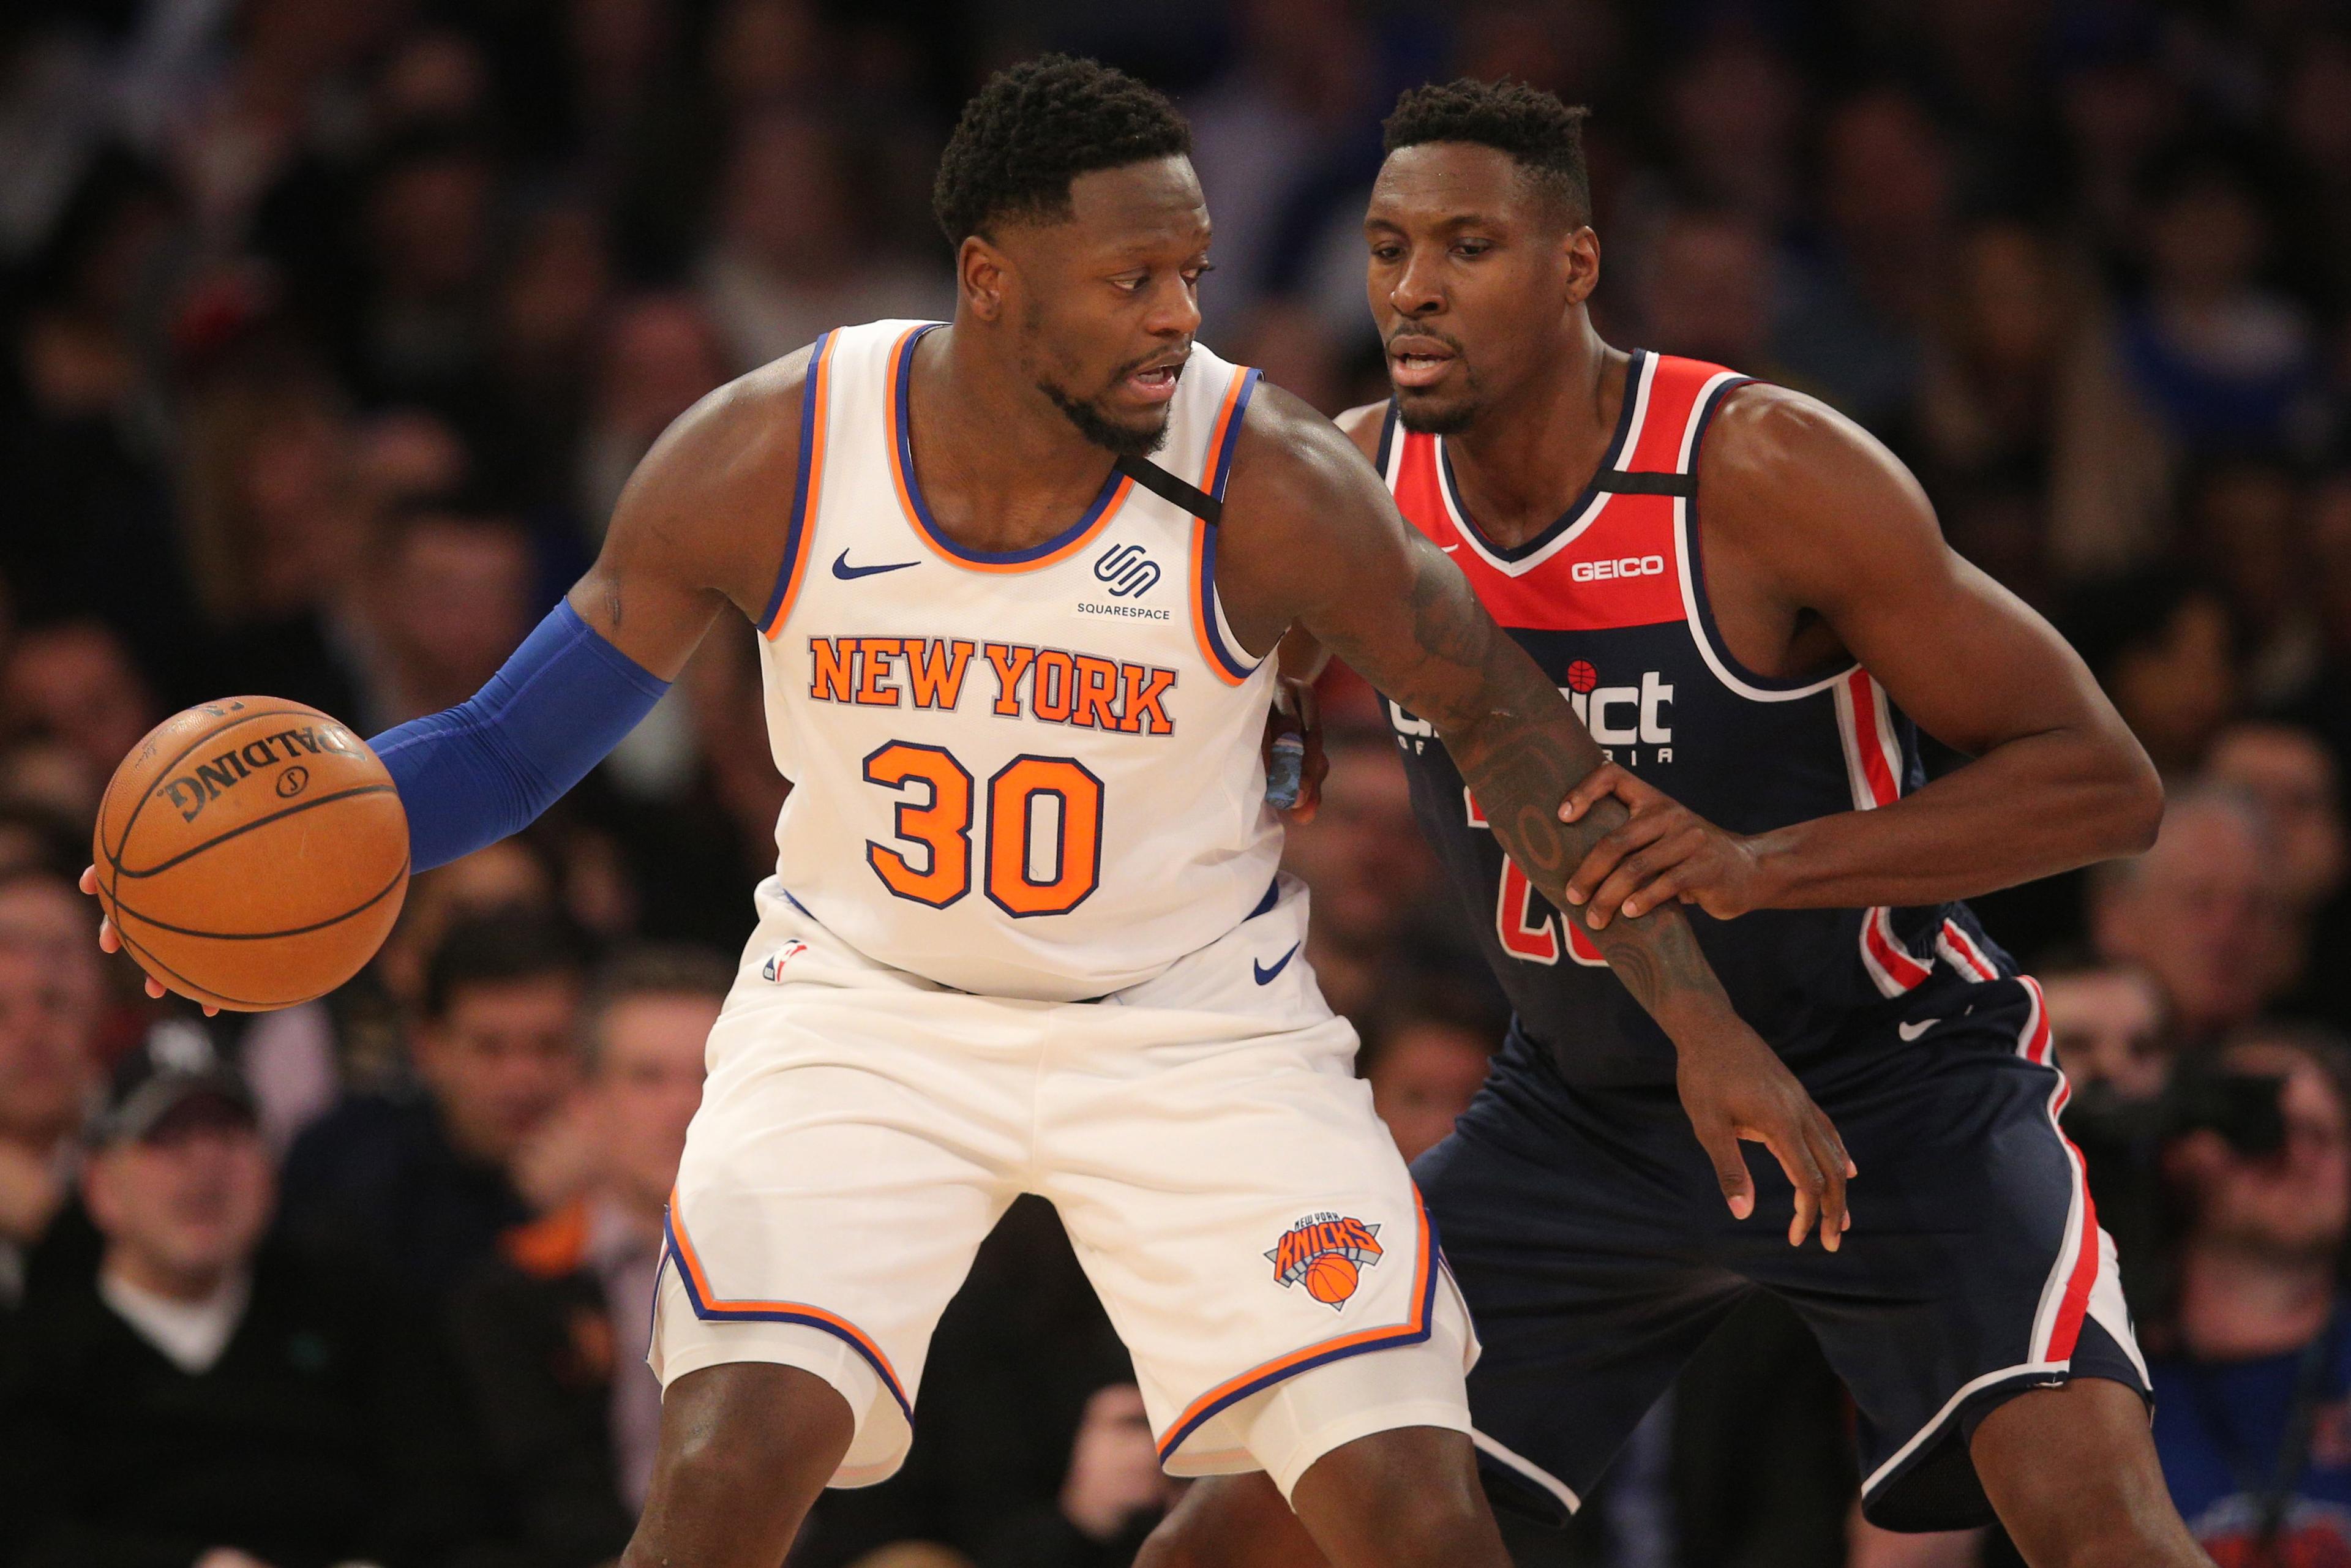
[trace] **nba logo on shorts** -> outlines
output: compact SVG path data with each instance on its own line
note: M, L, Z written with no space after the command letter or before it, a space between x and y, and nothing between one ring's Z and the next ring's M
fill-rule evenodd
M1264 1254L1273 1263L1276 1280L1286 1289L1302 1282L1309 1295L1338 1312L1357 1291L1362 1268L1377 1265L1384 1252L1375 1239L1380 1227L1331 1212L1302 1217L1283 1235L1276 1248Z
M782 968L799 954L807 950L808 945L802 941L795 939L788 941L775 953L767 959L760 971L762 978L770 981L778 980Z

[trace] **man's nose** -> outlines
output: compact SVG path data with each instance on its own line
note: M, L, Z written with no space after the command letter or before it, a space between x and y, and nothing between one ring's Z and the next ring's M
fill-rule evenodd
M1445 302L1443 292L1437 279L1437 262L1423 250L1416 249L1407 259L1405 267L1390 291L1390 303L1400 315L1420 319L1441 310Z

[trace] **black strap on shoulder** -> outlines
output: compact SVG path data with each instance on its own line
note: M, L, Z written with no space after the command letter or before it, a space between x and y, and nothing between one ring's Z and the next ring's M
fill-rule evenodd
M1695 475L1673 473L1604 471L1594 481L1594 489L1608 493L1695 497L1698 489Z
M1214 527L1220 522L1222 502L1156 465L1140 457L1120 456L1113 465L1115 469L1163 499Z

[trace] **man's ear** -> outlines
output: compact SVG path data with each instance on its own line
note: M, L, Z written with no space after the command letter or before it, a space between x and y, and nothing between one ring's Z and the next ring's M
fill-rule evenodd
M1596 232L1588 225L1577 227L1562 241L1567 266L1567 301L1571 306L1584 304L1596 287L1600 273L1600 244Z
M963 241L957 255L958 287L962 298L977 319L992 322L1000 319L1004 313L1013 269L1009 258L986 238L973 235Z

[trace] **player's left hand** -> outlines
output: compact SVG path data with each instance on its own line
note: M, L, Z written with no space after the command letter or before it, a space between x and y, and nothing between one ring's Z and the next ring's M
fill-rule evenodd
M110 955L121 951L120 936L110 918L102 915L98 941L100 951ZM78 882L80 892L96 898L99 891L95 864L86 867ZM151 974L142 974L144 988L149 997L160 1000L171 994L162 983ZM205 1017L217 1016L219 1009L216 1005L201 1003Z
M1604 929L1619 911L1633 919L1672 900L1698 906L1717 918L1729 919L1762 904L1762 879L1750 840L1724 831L1615 763L1604 763L1578 783L1560 807L1560 821L1574 822L1602 800L1613 796L1630 811L1629 819L1593 846L1566 885L1569 902L1585 908L1592 929Z
M1301 824L1313 821L1319 804L1321 788L1329 769L1315 690L1311 680L1287 675L1277 676L1272 706L1269 713L1263 741L1269 768L1272 763L1272 747L1277 737L1285 733L1298 735L1304 744L1302 776L1294 802L1280 808L1286 821Z

